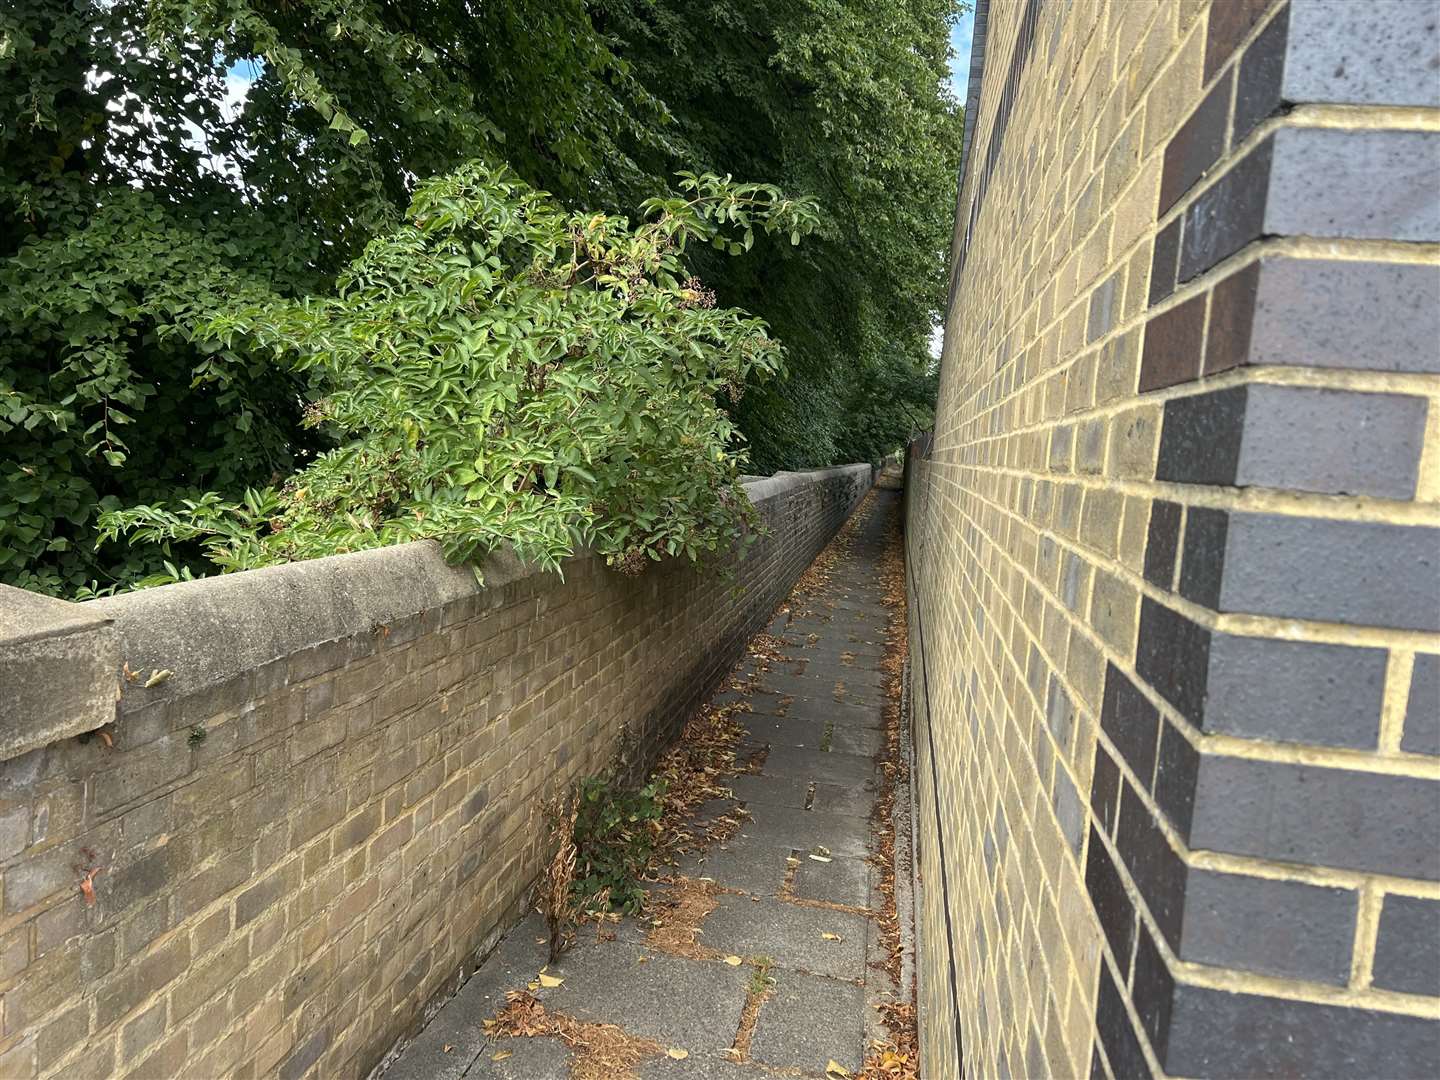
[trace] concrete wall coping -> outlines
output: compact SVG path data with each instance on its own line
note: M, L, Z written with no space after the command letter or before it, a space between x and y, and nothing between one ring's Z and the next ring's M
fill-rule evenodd
M509 552L495 552L482 563L483 587L469 566L447 564L436 542L423 541L182 582L76 604L0 586L0 676L7 688L0 701L0 760L112 722L121 697L129 708L186 696L317 645L349 637L546 571L523 563ZM826 480L870 471L870 465L862 464L799 472L783 472L742 485L757 508L789 492ZM570 567L595 557L584 550L565 561ZM170 672L150 688L144 684L163 671ZM136 677L128 681L121 674L122 664Z

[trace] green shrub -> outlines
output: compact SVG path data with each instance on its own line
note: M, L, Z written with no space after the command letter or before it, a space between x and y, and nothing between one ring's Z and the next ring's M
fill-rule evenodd
M687 248L706 245L738 256L762 233L781 232L794 244L815 226L814 206L768 186L682 173L677 194L646 201L642 220L568 211L503 168L475 162L420 186L406 224L372 242L340 278L338 296L242 302L202 327L220 362L270 351L278 368L306 374L318 391L305 419L336 444L282 484L228 499L219 494L109 512L101 517L101 535L159 543L197 543L216 567L226 572L433 537L453 561L475 560L504 543L528 560L553 569L580 544L589 544L621 570L634 572L669 555L697 561L752 534L756 516L738 481L745 449L720 402L781 368L781 350L759 319L726 307L686 269Z
M639 789L623 789L609 777L589 777L581 782L575 829L576 863L572 888L578 908L588 911L618 910L633 914L641 908L644 895L639 883L655 851L666 786L664 780L654 780Z

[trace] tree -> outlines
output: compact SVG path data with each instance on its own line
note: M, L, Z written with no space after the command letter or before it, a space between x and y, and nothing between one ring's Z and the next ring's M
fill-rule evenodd
M790 346L790 380L756 386L728 406L760 470L877 456L902 438L900 417L924 413L921 398L890 409L888 395L923 393L924 343L937 308L959 126L939 78L950 0L912 0L872 7L854 0L720 0L706 7L667 0L178 0L10 0L0 15L0 581L70 596L208 566L198 539L95 548L100 514L120 507L213 495L236 506L245 490L273 486L334 443L336 428L302 424L318 368L276 363L274 353L240 341L221 358L203 327L236 305L332 295L338 275L376 238L399 228L421 182L474 161L501 166L570 207L629 217L683 168L773 181L820 199L821 242L798 249L761 235L744 261L689 253L690 266L718 292L720 307L757 311ZM253 75L243 109L232 104L236 66Z
M664 114L592 29L581 0L507 0L502 4L425 3L233 0L13 0L0 11L0 497L0 581L64 595L206 564L193 543L95 549L98 516L107 509L170 497L230 496L288 475L305 454L324 445L300 426L309 382L257 352L218 363L191 331L238 295L324 296L337 273L371 238L399 222L418 181L473 158L512 159L528 178L568 194L614 195L636 170L613 144L621 131L637 146L652 144L643 128ZM244 59L254 79L243 109L227 108L227 71Z
M757 245L757 257L724 265L711 261L699 270L725 300L762 315L785 344L790 377L749 394L735 412L759 471L879 458L929 422L935 392L929 341L942 309L964 114L948 91L948 28L965 5L956 0L721 0L701 5L681 0L600 0L596 18L645 86L663 99L673 114L681 155L698 166L767 180L816 197L823 217L817 237L798 252L777 244ZM652 170L653 156L640 147L635 157Z

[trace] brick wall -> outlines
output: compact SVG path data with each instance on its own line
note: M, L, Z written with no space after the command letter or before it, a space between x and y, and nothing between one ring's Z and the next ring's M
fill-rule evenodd
M606 768L624 740L641 768L725 671L870 485L869 466L784 475L747 485L771 530L738 566L733 583L669 563L627 579L587 556L567 561L563 580L493 559L482 589L467 569L445 567L433 545L417 544L150 590L82 606L70 618L137 673L96 733L54 741L0 762L0 1077L362 1077L422 1021L426 1004L451 991L521 910L541 857L537 800L573 778ZM0 640L0 672L11 686L62 684L76 672ZM93 867L94 903L87 904L81 883ZM28 717L42 733L56 730L49 717Z
M1440 11L1433 2L1324 0L980 0L970 146L963 166L937 425L909 456L907 532L922 880L922 1034L930 1075L1019 1076L1414 1076L1440 1061L1440 171Z

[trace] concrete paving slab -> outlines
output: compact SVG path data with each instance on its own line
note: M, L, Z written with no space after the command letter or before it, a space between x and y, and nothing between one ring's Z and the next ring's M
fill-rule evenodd
M877 687L864 685L852 680L835 677L822 678L787 674L778 672L769 672L762 677L761 688L766 692L802 699L857 705L878 705L883 703L883 691Z
M820 783L863 784L875 777L876 769L874 761L868 756L833 751L829 752L771 745L759 775L798 779Z
M574 948L548 971L565 979L561 986L544 992L546 1006L583 1020L617 1024L631 1033L692 1052L716 1050L732 1045L746 997L747 971L717 962L685 960L617 941ZM705 942L711 943L707 919Z
M881 730L869 727L860 727L848 728L837 725L829 732L828 749L832 752L838 752L873 758L885 744L885 736Z
M781 971L776 977L783 982L786 972L805 972L846 980L863 980L865 973L865 943L869 921L866 917L845 912L807 907L774 900L753 901L748 898L722 894L717 899L717 909L705 920L705 943L726 953L747 958L769 956ZM824 934L838 935L838 940L825 939Z
M762 699L757 697L752 704L755 713L779 716L798 721L849 727L861 726L883 728L883 708L881 704L860 705L841 703L828 697L817 699L779 695L768 695Z
M811 798L810 783L800 780L747 774L736 778L731 785L736 797L748 804L755 803L803 809ZM810 809L816 813L835 814L868 819L874 803L875 792L851 785L815 783Z
M506 1038L493 1041L474 1061L464 1075L464 1080L567 1080L570 1075L570 1051L559 1039L550 1037L531 1037L527 1038ZM496 1054L505 1055L498 1061L494 1060Z
M810 852L819 847L826 848L833 857L864 857L868 852L869 827L865 819L764 804L754 804L750 809L752 820L743 825L732 847L746 846L752 850L758 847L767 847L787 852L795 851Z
M743 723L748 733L757 741L771 745L779 745L821 750L826 738L826 725L818 722L793 720L787 717L776 717L763 714L751 714Z
M831 1059L853 1072L858 1071L863 1059L865 999L863 988L834 980L781 971L777 976L775 992L760 1010L750 1050L752 1060L776 1067L800 1068L822 1076Z
M778 845L760 846L737 838L724 845L714 846L702 854L684 856L677 865L677 872L691 878L709 878L726 887L737 889L752 895L771 896L778 891L784 879L789 849Z
M804 809L809 793L809 785L804 781L763 776L756 774L745 774L735 778L730 785L737 799L747 803L759 803Z
M802 655L796 660L785 664L788 673L830 681L842 681L849 684L883 687L885 676L883 672L867 664L847 664L829 657L813 658Z
M874 805L876 792L863 786L817 783L811 810L817 813L833 814L860 817L868 820Z
M835 857L828 863L821 863L802 856L798 865L793 886L794 895L802 898L865 908L871 906L871 867L866 859Z

